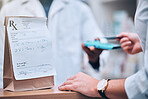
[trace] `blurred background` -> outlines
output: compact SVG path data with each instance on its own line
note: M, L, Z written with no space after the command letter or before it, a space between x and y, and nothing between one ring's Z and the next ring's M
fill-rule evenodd
M83 0L83 2L85 2L90 6L98 24L98 25L106 36L114 36L122 32L135 32L134 25L134 18L138 0ZM143 64L143 57L142 53L135 55L128 55L122 50L112 50L114 51L110 51L110 55L109 60L106 65L103 71L102 77L100 78L109 78L109 77L113 79L116 78L123 78L131 75L139 70Z
M87 4L91 9L95 17L98 24L98 25L106 37L107 36L114 36L122 32L133 32L135 31L134 26L134 17L138 1L139 0L80 0L83 2ZM135 55L128 55L122 50L112 50L114 51L110 51L110 57L104 69L103 67L103 72L102 72L100 77L96 76L98 74L89 73L93 76L100 79L103 78L123 78L131 75L134 73L135 73L141 68L143 61L142 53ZM0 0L0 7L1 7L6 4L6 3L12 1L10 0Z

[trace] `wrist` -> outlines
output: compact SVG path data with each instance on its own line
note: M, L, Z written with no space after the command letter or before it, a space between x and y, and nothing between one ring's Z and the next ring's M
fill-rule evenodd
M99 57L94 61L89 60L89 64L96 70L99 70L100 64L99 60L101 59Z
M101 96L98 92L97 87L96 89L95 87L94 92L96 96L94 97L99 97L100 99Z
M92 91L93 94L94 92L94 96L92 97L101 97L99 93L98 94L97 84L99 83L99 79L98 81L94 86L91 91Z
M105 80L104 78L103 80L102 80L98 83L97 88L98 92L102 98L109 99L106 95L106 93L105 93L109 83L110 79Z

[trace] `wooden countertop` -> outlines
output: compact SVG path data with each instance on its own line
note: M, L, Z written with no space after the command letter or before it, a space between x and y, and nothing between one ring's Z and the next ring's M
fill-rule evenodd
M0 99L99 99L97 98L92 98L88 97L76 92L66 91L59 91L57 87L55 87L51 89L38 90L32 91L16 92L5 91L2 89L0 89Z

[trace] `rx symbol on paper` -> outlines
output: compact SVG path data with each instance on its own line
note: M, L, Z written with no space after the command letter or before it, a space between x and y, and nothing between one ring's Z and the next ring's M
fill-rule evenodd
M14 28L11 30L17 30L17 26L16 28L17 23L16 25L15 22L11 20L10 21L10 27Z

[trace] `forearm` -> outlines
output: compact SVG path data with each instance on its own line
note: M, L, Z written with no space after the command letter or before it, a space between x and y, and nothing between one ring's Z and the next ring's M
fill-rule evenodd
M106 96L111 99L127 99L127 95L126 94L124 85L125 81L125 79L120 79L118 80L110 80L108 84L108 86L105 92Z

